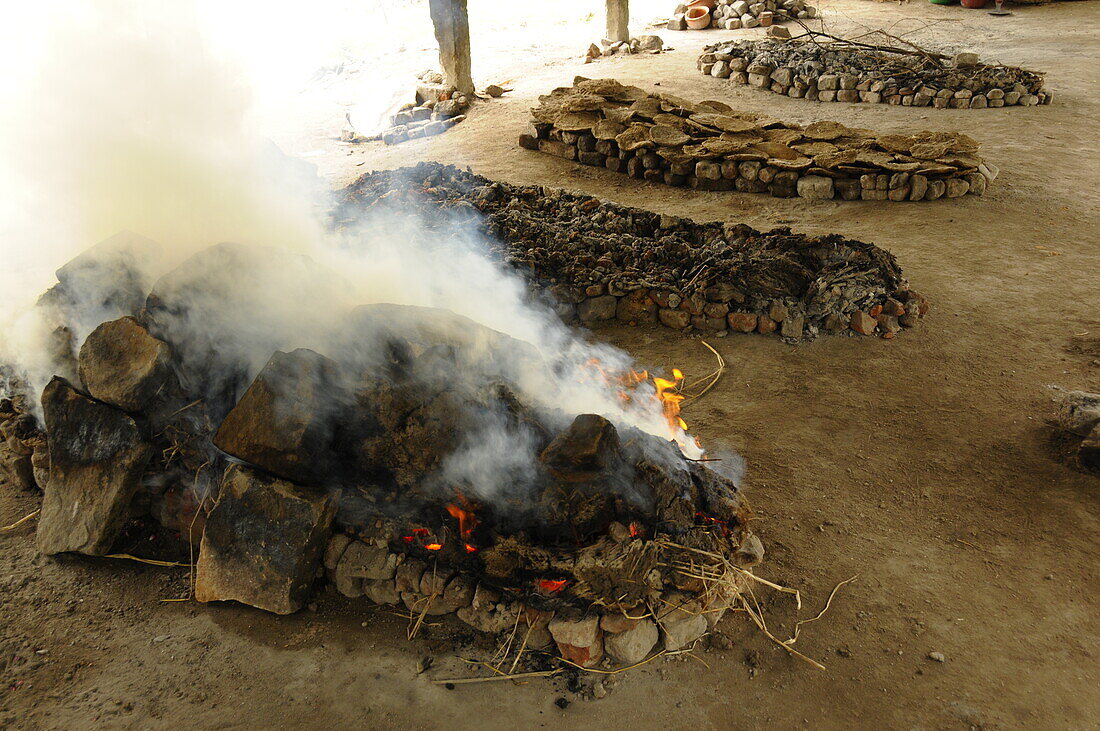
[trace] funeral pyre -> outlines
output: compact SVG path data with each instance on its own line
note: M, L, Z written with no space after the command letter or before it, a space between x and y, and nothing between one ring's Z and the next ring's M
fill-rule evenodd
M9 483L44 492L36 537L43 554L116 552L129 524L156 525L198 548L193 590L198 601L234 600L280 614L297 611L320 585L330 581L342 594L405 607L415 617L451 614L483 632L520 631L528 648L553 648L576 665L593 665L606 654L622 663L637 662L661 643L668 650L691 645L736 601L763 549L745 525L748 515L730 460L710 462L680 415L682 373L660 376L622 366L622 361L549 359L539 349L446 310L380 303L353 306L306 329L319 349L280 349L286 336L245 293L275 291L293 309L326 297L339 277L312 261L260 247L222 244L202 250L148 286L127 271L139 238L116 236L58 271L59 281L37 305L54 323L53 379L36 395L15 375L8 380L11 397L0 400L0 464ZM89 302L111 316L78 342L70 323L86 317ZM252 360L256 352L270 353L262 368ZM225 322L249 324L230 332Z

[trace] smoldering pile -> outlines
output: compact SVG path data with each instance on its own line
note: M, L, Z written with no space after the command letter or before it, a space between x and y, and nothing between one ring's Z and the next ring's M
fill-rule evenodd
M832 235L810 237L782 228L762 233L742 224L703 223L655 213L549 187L509 185L435 163L420 163L414 168L368 173L350 185L335 213L338 225L353 227L360 219L393 211L417 211L439 243L466 238L470 227L491 242L491 255L526 279L530 288L552 293L561 317L591 325L611 321L633 324L657 322L679 330L713 333L734 332L780 333L788 338L813 337L822 332L875 334L892 337L903 327L914 327L928 309L927 299L910 289L894 256L875 245Z
M347 596L403 605L418 616L452 613L483 632L526 627L531 647L554 644L562 655L587 666L607 653L626 663L644 657L661 640L672 650L694 641L735 601L747 567L761 560L760 542L746 529L747 509L735 482L684 454L698 452L676 416L677 397L646 374L610 370L595 362L578 372L545 361L534 347L444 310L385 304L361 305L309 323L318 349L277 350L283 336L242 292L279 289L292 307L324 296L340 278L307 259L259 247L220 244L199 252L146 288L141 275L100 278L94 272L124 273L138 240L108 241L60 272L62 280L38 305L55 321L54 377L41 394L42 430L37 427L27 394L0 401L5 476L16 485L44 491L36 541L44 553L108 554L135 519L162 527L199 547L194 590L199 601L234 600L282 614L299 610L323 576ZM610 401L665 420L666 436L654 436L622 420L561 410L557 398L532 393L576 388L580 379L594 380ZM120 316L99 324L79 343L71 326L91 301ZM266 350L271 356L256 375L250 355Z

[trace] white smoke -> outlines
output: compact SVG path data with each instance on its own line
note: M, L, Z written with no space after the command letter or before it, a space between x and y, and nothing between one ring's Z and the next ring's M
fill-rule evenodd
M34 301L53 283L53 272L91 244L127 228L158 243L148 257L130 262L144 281L152 282L195 253L223 240L304 254L332 276L324 286L301 287L298 270L255 279L246 271L210 272L210 283L233 291L241 307L206 313L188 323L195 336L219 336L227 346L240 349L252 375L278 350L309 347L325 353L323 334L356 305L385 302L444 308L535 346L558 379L521 371L515 374L523 395L539 405L570 413L596 413L666 438L669 425L656 402L645 397L624 403L616 389L599 380L585 364L595 357L610 371L628 371L633 360L619 349L587 343L562 324L548 307L532 303L523 282L489 259L473 233L445 257L414 217L376 221L338 236L327 230L318 183L261 138L249 101L250 90L232 65L212 51L201 33L195 8L184 3L161 5L117 0L50 13L24 25L42 55L31 59L33 72L11 83L0 118L0 204L4 205L0 238L0 363L15 364L37 391L53 373L48 351L49 324L41 321ZM503 453L512 435L487 433L481 444L451 466L486 484L486 452ZM123 314L85 309L74 333L77 344L98 321ZM496 474L513 472L519 467L502 458Z

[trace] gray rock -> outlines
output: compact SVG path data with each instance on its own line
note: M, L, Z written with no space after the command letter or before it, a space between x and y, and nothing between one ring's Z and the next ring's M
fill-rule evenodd
M935 200L943 196L946 191L946 183L942 180L929 180L927 192L925 196L925 200Z
M910 191L909 200L914 201L918 201L923 200L928 188L928 178L923 175L915 174L910 177Z
M969 184L965 179L959 178L950 178L946 180L946 197L953 198L961 197L967 193L969 189Z
M660 622L665 649L671 652L688 647L707 632L708 626L705 616L701 613L697 615L680 619L665 619Z
M325 492L296 485L235 463L226 469L216 505L207 518L196 569L195 599L202 602L233 600L278 614L290 614L303 606L321 560L336 509L336 502Z
M784 337L797 338L801 338L803 334L805 320L803 314L797 313L785 318L781 327L781 335Z
M310 350L299 349L289 353L275 352L237 404L224 419L215 436L214 443L222 451L284 478L304 483L323 480L330 474L333 458L331 448L334 438L334 424L341 419L344 407L351 402L351 396L343 384L336 363Z
M821 176L807 175L799 178L797 185L797 192L799 197L816 200L831 199L834 195L834 184L832 178Z
M646 658L656 645L659 639L659 632L656 623L649 619L643 619L636 622L633 627L621 632L604 634L604 646L608 655L621 664L628 665L640 662Z
M167 385L171 375L171 349L166 343L154 337L131 316L103 323L90 333L81 347L78 362L79 375L84 386L92 397L125 411L136 412L145 410Z
M1094 393L1082 391L1070 391L1061 393L1056 418L1059 426L1063 429L1079 436L1088 436L1100 423L1100 393Z
M350 544L352 540L349 536L343 533L335 533L330 540L325 550L323 558L323 564L329 572L335 571L344 552Z
M664 42L658 35L641 35L637 37L639 51L661 51L664 47Z
M978 65L979 61L979 56L977 53L969 52L960 52L955 55L953 61L956 68L970 68Z
M974 195L981 196L985 193L987 185L987 180L981 173L972 173L966 176L966 180L969 185L969 192Z
M398 564L396 555L389 552L385 545L379 546L358 541L353 541L345 550L337 566L337 575L343 574L348 577L377 581L394 579Z
M687 29L686 17L684 13L677 13L670 18L667 24L667 29L675 31L683 31Z
M775 70L771 75L772 80L784 86L789 86L792 84L794 77L794 70L788 67L783 67Z
M50 477L45 489L37 531L38 548L47 555L63 552L76 552L94 555L106 554L119 535L128 516L131 501L140 484L141 475L153 453L153 448L143 438L135 421L122 411L84 396L63 379L55 378L43 390L42 405L45 423L49 437Z
M589 298L577 305L578 316L582 323L589 324L614 319L617 306L617 298L609 295Z

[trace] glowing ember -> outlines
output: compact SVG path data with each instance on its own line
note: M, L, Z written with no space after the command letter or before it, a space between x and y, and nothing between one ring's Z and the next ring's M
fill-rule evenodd
M569 582L566 580L550 580L544 579L536 581L537 588L543 591L551 593L556 593L562 591Z
M642 532L641 529L636 522L632 522L629 526L630 535L632 538L636 538L640 536Z
M436 551L442 549L442 544L436 543L429 543L424 546L425 550Z
M727 523L724 521L707 515L701 512L697 512L695 515L696 519L701 523L707 525L716 525L722 528L723 535L728 535L729 529Z

